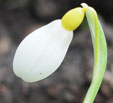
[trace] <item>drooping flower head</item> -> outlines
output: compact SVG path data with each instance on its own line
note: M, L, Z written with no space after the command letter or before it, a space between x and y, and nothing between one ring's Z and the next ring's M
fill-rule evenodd
M14 58L13 66L14 72L17 76L23 79L24 81L29 82L33 82L41 80L47 77L53 73L61 64L65 56L69 46L72 40L73 36L73 30L74 30L82 23L84 16L84 12L83 8L79 7L71 10L64 15L62 19L55 20L48 24L36 30L30 34L21 42L16 51Z

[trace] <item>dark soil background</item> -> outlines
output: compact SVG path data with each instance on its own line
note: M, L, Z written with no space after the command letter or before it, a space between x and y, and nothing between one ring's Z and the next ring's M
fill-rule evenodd
M0 103L82 103L84 97L91 82L92 75L93 71L93 51L90 34L86 21L84 22L82 26L77 29L74 34L74 37L64 61L58 70L53 74L46 79L35 83L27 83L16 77L13 72L12 65L14 54L17 47L23 38L34 30L52 21L53 20L61 18L68 10L75 7L80 6L80 3L85 2L94 7L97 11L105 33L107 39L108 49L108 63L103 82L95 101L95 103L113 103L113 0L0 0Z

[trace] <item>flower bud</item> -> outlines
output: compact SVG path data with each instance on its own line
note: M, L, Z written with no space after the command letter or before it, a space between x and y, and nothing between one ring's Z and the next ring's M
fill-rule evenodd
M47 77L53 73L59 67L63 60L65 56L71 41L73 36L73 32L72 31L68 31L63 28L61 22L61 20L56 20L38 29L27 36L20 44L16 51L14 58L13 66L14 72L17 76L23 79L24 81L29 82L33 82L38 81Z

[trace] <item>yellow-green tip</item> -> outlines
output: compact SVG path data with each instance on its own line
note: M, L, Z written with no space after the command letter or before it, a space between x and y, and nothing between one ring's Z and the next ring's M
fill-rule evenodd
M62 26L67 30L72 31L76 29L82 22L84 18L84 13L85 15L84 10L84 8L78 7L76 8L75 8L69 11L63 16L61 22L62 20Z

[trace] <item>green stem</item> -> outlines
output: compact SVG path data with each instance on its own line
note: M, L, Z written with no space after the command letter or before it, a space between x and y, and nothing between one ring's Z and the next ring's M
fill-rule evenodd
M99 79L101 80L96 81L98 80L92 80L92 82L89 88L83 103L93 103L94 100L96 96L102 81L102 78Z
M83 3L82 6L84 7L86 15L88 22L90 28L91 34L92 39L94 48L94 69L92 82L87 93L83 103L93 103L95 98L97 94L103 79L104 73L106 68L107 60L107 48L106 41L103 30L99 21L96 11L92 8L88 6L89 5Z

